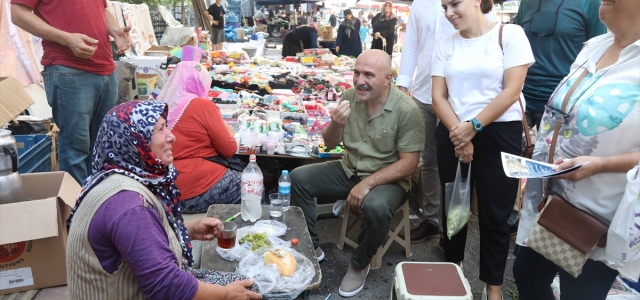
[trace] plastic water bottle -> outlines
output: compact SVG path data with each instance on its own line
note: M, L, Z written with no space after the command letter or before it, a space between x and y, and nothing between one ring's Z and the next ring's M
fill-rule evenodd
M261 201L264 189L262 173L256 162L256 156L251 154L249 163L244 170L241 177L241 216L244 221L250 220L249 221L254 222L261 218L262 210Z
M283 211L285 211L289 209L290 204L291 184L291 180L289 176L289 174L287 170L283 170L278 182L278 187L279 199L283 201Z

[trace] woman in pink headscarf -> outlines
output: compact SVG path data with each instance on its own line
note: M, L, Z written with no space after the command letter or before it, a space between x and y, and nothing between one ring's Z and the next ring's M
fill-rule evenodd
M233 156L237 149L237 145L235 140L225 124L219 109L208 97L208 93L211 83L211 78L206 69L197 62L186 61L179 63L165 84L157 100L168 103L168 126L176 137L176 141L172 148L175 166L179 173L175 182L182 194L180 205L183 213L205 213L211 204L229 204L240 203L240 188L241 172L229 169L223 165L207 160L216 157L225 160Z

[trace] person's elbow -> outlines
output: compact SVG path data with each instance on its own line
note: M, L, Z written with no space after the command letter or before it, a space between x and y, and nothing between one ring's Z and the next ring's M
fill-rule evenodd
M412 175L420 162L420 151L415 151L413 152L408 152L400 153L400 160L403 161L404 168L403 166L402 170L403 174L401 175L404 177Z
M32 12L30 8L24 5L20 4L11 4L11 19L13 23L17 26L23 29L25 25L27 20L27 13L31 14Z

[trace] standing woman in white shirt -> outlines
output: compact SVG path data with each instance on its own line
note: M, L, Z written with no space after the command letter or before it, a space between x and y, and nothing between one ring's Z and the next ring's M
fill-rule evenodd
M535 61L530 46L522 27L507 24L503 29L501 50L499 37L500 25L487 19L483 14L489 12L493 5L493 0L442 0L446 18L458 31L438 43L434 55L432 71L432 95L433 107L441 121L436 130L438 167L442 192L446 183L454 182L458 162L462 162L461 174L466 174L471 163L471 186L475 181L478 203L480 238L480 280L487 284L483 299L497 300L501 299L500 291L509 248L509 227L507 222L516 198L518 187L517 179L507 178L502 168L500 152L520 155L522 150L522 113L518 101L528 67ZM446 261L463 264L467 231L466 227L450 239L445 239L444 248ZM443 228L446 233L446 214L443 218Z

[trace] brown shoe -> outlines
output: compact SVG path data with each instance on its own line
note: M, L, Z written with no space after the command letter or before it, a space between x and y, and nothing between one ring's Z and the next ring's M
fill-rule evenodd
M410 234L411 243L413 244L422 242L426 240L426 239L439 237L439 233L438 226L435 222L428 220L424 220L426 221L421 222L419 226L413 229L411 229ZM400 239L404 239L404 234L399 234Z
M343 297L351 297L357 295L363 288L365 284L367 275L368 275L370 269L370 265L368 265L363 269L359 269L351 265L342 280L341 284L339 288L339 295Z

